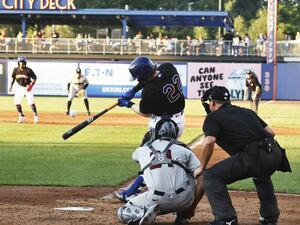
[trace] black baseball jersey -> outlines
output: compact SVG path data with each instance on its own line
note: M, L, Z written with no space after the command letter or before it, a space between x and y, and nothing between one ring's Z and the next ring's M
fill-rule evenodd
M28 86L31 82L32 80L36 80L37 78L35 74L31 68L25 67L22 71L20 68L16 67L17 68L14 68L12 75L13 83L16 79L16 81L19 85L24 87Z
M182 86L180 77L176 69L172 64L168 63L163 63L158 68L159 73L154 79L149 81L144 87L141 95L140 108L140 112L147 114L153 114L158 116L167 115L172 115L180 112L184 110L185 105L185 101L184 96L182 90Z
M212 136L216 138L216 143L222 148L229 154L232 155L239 151L248 144L252 142L257 141L264 140L264 138L269 138L272 136L264 129L267 125L256 113L249 109L244 108L232 105L229 103L224 103L218 110L214 112L209 113L206 118L203 125L203 130L206 136Z
M259 84L259 82L257 77L255 76L250 77L252 78L246 78L246 87L250 87L252 91L255 91L256 87L259 86L260 93L262 89L260 82Z

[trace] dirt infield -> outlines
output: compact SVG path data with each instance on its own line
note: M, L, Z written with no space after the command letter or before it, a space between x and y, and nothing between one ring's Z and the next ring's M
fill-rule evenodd
M63 187L7 186L2 186L0 189L0 225L67 225L119 224L115 216L116 209L123 204L116 199L110 198L102 199L117 189L108 187L100 188L69 188ZM241 192L231 192L232 199L237 211L240 222L240 225L252 225L257 224L259 212L259 202L255 193ZM291 195L277 194L278 200L281 210L280 225L295 225L300 224L300 195ZM101 120L97 120L93 125L138 125L145 126L148 120L132 114L106 114ZM85 115L80 115L75 118L66 119L66 116L58 114L40 113L40 124L76 124L86 118L89 118ZM205 196L197 208L195 217L188 223L192 225L204 225L213 218L207 199ZM68 211L60 211L53 208L66 207L71 206L91 207L95 210L86 212ZM17 115L10 112L0 112L0 122L8 122L15 123L17 119ZM186 117L187 127L201 127L204 118L196 117ZM157 217L155 224L173 224L175 215L166 215ZM279 134L299 134L300 130L294 129L275 128L275 131ZM228 155L219 149L218 149L214 152L212 162L216 162ZM28 123L32 123L31 115L28 114ZM198 147L195 154L199 155L201 150Z

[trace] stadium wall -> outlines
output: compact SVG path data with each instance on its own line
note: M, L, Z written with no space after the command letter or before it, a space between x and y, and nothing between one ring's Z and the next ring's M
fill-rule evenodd
M90 85L87 90L89 96L100 97L118 97L134 86L137 82L130 82L130 75L128 69L129 64L131 60L109 61L65 59L67 60L41 59L32 59L28 62L28 66L34 70L38 77L38 80L34 89L35 95L58 96L67 96L67 83L74 74L77 67L81 67L82 73L90 80ZM185 97L191 99L196 99L201 97L205 90L214 85L222 85L227 87L230 91L233 100L241 100L244 94L245 72L249 69L255 72L261 82L263 89L262 99L273 99L273 65L262 63L256 63L204 62L184 62L174 61L173 63L177 69L182 80L183 90ZM277 65L277 80L276 99L281 100L300 100L300 93L298 89L300 82L300 63L283 63ZM14 94L7 92L11 82L11 76L13 69L17 64L16 59L0 59L0 94L5 95ZM155 61L159 64L164 61Z

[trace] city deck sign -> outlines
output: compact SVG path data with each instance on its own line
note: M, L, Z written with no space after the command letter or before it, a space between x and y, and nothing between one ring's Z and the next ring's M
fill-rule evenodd
M75 0L0 0L0 10L74 10L77 8L76 7L74 3Z

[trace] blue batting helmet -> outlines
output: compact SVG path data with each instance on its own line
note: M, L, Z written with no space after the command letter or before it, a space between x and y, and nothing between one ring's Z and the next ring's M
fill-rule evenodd
M156 66L148 57L138 57L132 61L129 67L129 72L130 72L132 76L132 80L133 80L137 79L139 82L143 81L147 81L152 74Z
M21 62L26 63L27 61L26 57L24 56L19 56L18 59L18 63Z

